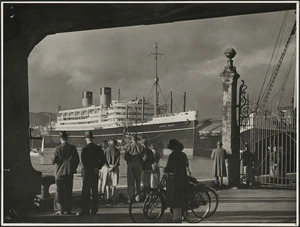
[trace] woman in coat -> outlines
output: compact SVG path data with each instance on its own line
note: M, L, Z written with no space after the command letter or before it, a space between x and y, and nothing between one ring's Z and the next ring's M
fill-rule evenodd
M213 175L215 178L216 184L220 186L223 186L223 177L227 177L225 159L227 159L226 151L222 148L222 143L223 142L219 141L217 143L217 148L213 150L211 155L211 159L213 159L213 164L212 171Z
M171 151L171 155L170 153L165 170L165 172L170 173L169 177L167 179L166 185L167 191L166 198L168 206L173 210L172 222L181 222L182 209L185 203L186 188L187 176L187 172L186 168L187 158L186 153L182 152L183 146L180 142L172 138L169 142L168 147Z

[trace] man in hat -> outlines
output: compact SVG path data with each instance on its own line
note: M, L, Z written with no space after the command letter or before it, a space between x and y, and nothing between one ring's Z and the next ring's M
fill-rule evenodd
M160 170L159 166L160 156L160 152L158 151L158 147L154 142L152 145L151 143L150 149L152 150L154 159L154 163L152 165L151 183L151 188L156 188L159 183L160 179Z
M144 150L144 154L142 160L143 158L142 165L142 179L143 187L146 188L150 188L151 184L151 177L152 169L152 165L154 162L154 156L152 150L149 148L148 143L149 143L148 140L144 139L141 140L141 145L143 146Z
M76 147L72 145L67 142L68 138L67 132L63 131L59 132L59 136L61 145L57 147L54 153L53 164L55 164L55 175L56 187L57 185L54 201L54 208L56 212L55 215L61 215L66 213L71 215L72 188L73 190L73 174L75 173L79 163L79 156Z
M220 186L224 186L223 183L223 177L227 177L226 166L225 159L227 159L227 155L226 150L225 151L222 147L222 143L223 142L219 141L217 143L217 148L212 151L211 158L213 161L212 173L215 178L215 181L216 185Z
M131 139L132 140L130 144L126 147L125 155L127 163L127 187L128 197L129 201L128 202L133 199L135 193L139 193L140 191L141 182L142 164L142 158L144 154L144 149L142 145L138 143L138 137L136 136L132 136ZM135 199L139 200L139 197Z
M96 214L98 210L98 184L99 170L105 163L107 164L102 148L94 143L93 142L94 137L91 131L87 131L85 134L85 138L87 145L82 149L81 153L82 173L83 182L82 191L82 211L76 215L89 215L91 209L91 214ZM92 203L90 208L90 190L92 190Z

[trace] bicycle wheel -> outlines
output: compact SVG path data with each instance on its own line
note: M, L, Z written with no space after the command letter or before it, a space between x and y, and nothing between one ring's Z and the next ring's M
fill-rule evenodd
M211 197L211 206L209 212L206 216L205 218L207 218L214 214L216 211L218 207L219 201L219 196L216 190L210 187L205 187L205 188L208 192Z
M131 218L133 222L144 223L153 223L157 221L163 215L164 211L164 199L160 192L158 190L154 189L150 188L152 189L147 189L143 190L139 193L136 194L130 202L129 207L129 213Z
M183 215L186 221L190 223L197 223L204 219L207 215L210 209L211 203L211 198L209 194L206 190L202 188L198 188L191 194L188 200L188 204L187 209L183 210Z

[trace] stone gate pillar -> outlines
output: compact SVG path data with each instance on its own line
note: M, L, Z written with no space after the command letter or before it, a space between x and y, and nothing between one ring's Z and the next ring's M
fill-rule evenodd
M223 147L226 151L228 156L228 186L237 186L239 183L240 174L239 147L239 130L237 120L237 81L240 76L236 71L236 67L234 67L232 59L236 54L235 50L229 47L224 54L228 59L228 63L221 75L223 85L222 88L223 110L222 111L222 139Z

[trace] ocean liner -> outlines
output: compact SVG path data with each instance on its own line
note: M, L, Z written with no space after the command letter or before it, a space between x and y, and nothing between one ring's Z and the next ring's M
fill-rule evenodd
M51 140L57 141L58 131L67 131L70 143L74 144L79 148L84 146L85 142L83 137L85 131L89 130L93 131L95 143L99 143L104 140L115 139L121 143L127 135L135 134L142 138L147 139L162 149L166 149L169 140L175 138L182 142L186 153L193 154L195 143L197 116L197 111L185 111L186 95L185 91L183 97L183 112L173 113L172 108L172 91L171 93L170 104L158 105L158 96L159 80L157 72L157 56L161 54L157 52L157 45L155 45L155 53L151 53L155 56L156 69L154 85L154 104L152 104L144 98L135 98L134 100L126 101L120 99L120 89L118 92L118 96L117 100L112 100L112 90L109 86L100 88L100 101L99 105L93 104L93 93L89 91L82 92L82 107L65 110L59 110L57 116L57 121L51 135Z

